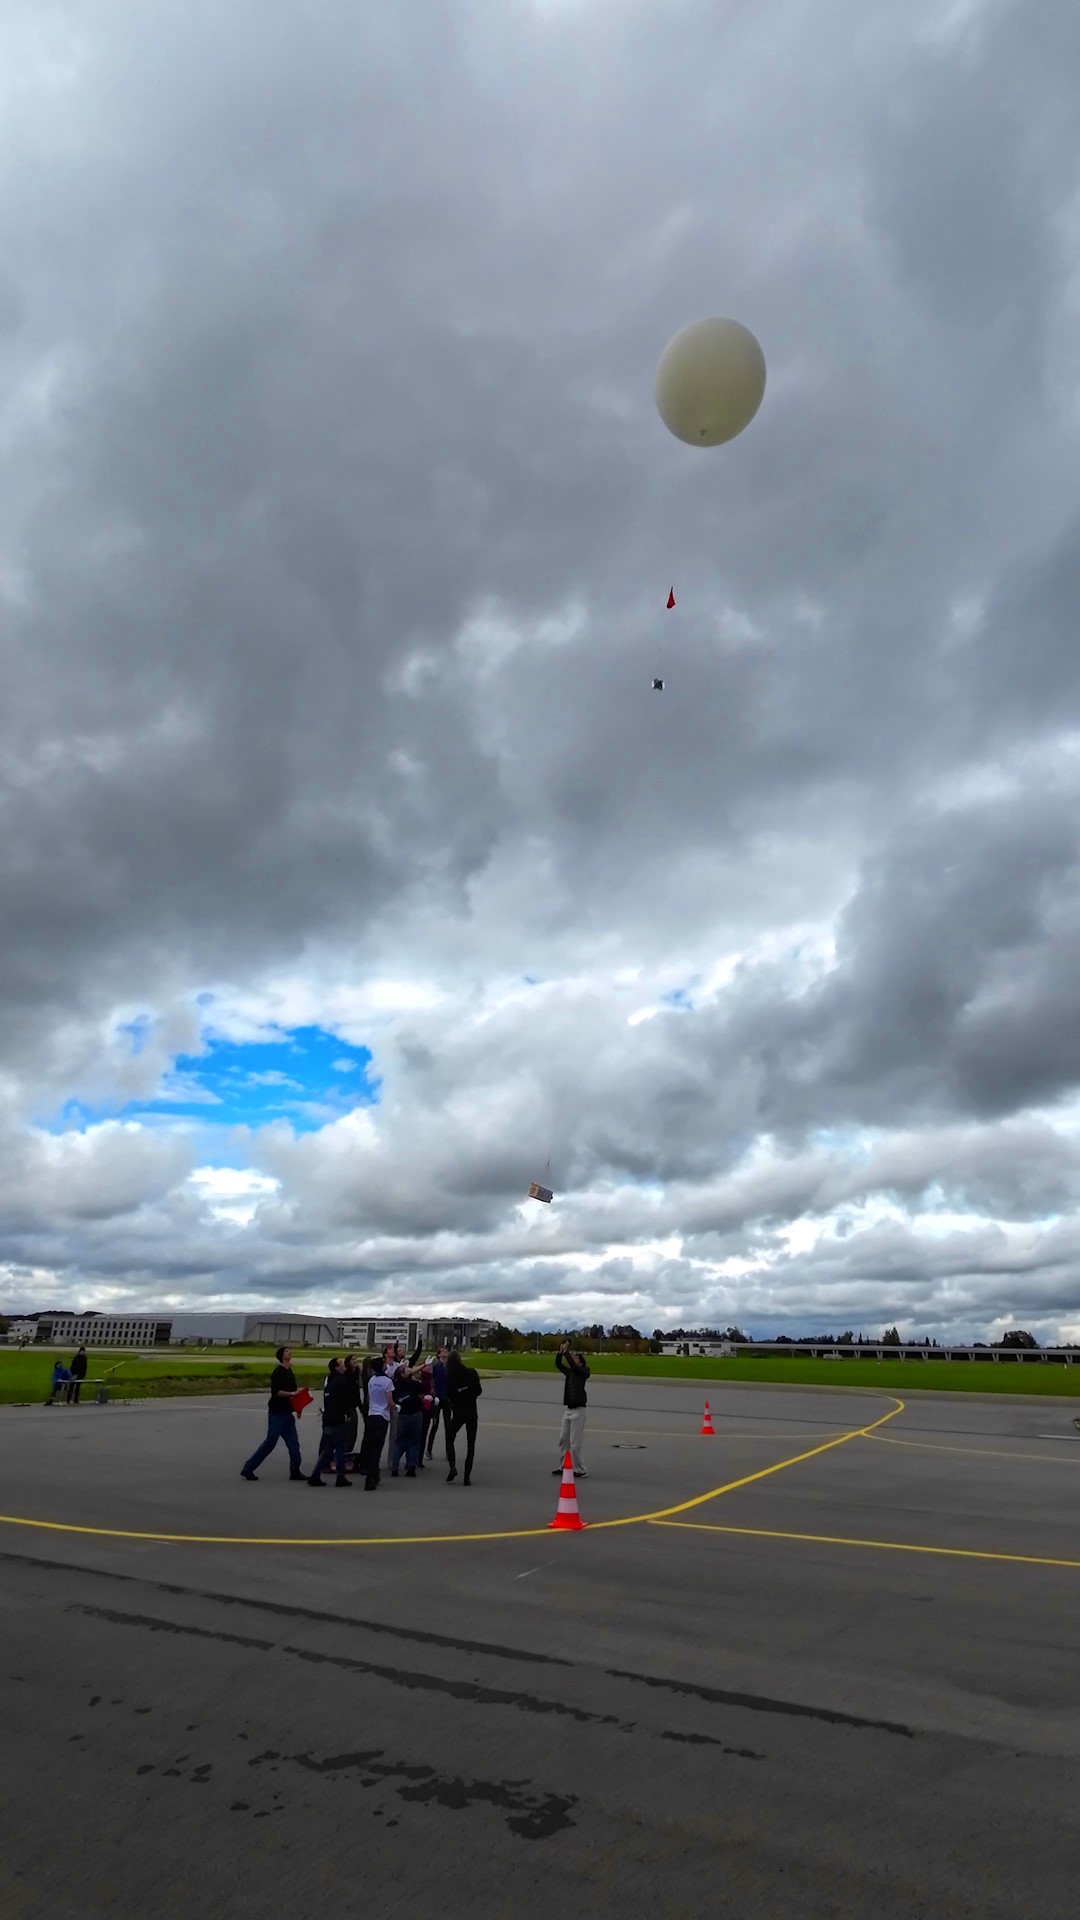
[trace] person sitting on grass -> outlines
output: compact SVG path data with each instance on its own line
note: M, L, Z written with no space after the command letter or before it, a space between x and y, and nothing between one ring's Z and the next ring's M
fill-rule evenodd
M69 1370L64 1366L63 1361L58 1358L54 1364L52 1372L49 1397L45 1403L46 1407L56 1403L57 1397L70 1378Z

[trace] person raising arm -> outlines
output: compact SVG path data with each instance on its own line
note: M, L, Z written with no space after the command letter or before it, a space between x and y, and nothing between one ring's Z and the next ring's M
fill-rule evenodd
M563 1413L559 1442L560 1465L552 1470L554 1475L562 1474L566 1452L570 1452L575 1477L588 1477L583 1463L582 1446L586 1419L587 1397L586 1383L591 1373L582 1352L571 1352L569 1339L562 1342L555 1356L555 1365L564 1376Z

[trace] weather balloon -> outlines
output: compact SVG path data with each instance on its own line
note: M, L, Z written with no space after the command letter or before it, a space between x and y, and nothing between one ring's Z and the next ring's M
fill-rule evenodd
M760 407L766 384L765 358L757 339L744 325L730 318L713 317L690 324L671 339L659 361L655 383L656 404L662 420L672 434L695 447L712 447L725 443L743 431Z

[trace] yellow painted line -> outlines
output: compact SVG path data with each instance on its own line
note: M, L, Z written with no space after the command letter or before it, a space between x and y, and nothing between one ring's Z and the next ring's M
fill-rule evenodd
M0 1514L0 1524L96 1538L149 1540L160 1543L287 1547L347 1547L425 1545L492 1541L551 1536L554 1531L547 1526L513 1530L416 1536L308 1537L207 1536L90 1526ZM904 1403L898 1399L889 1412L867 1426L854 1429L799 1454L729 1482L673 1506L652 1512L589 1523L589 1532L663 1521L813 1458L852 1440L869 1434L904 1410Z
M823 1535L771 1529L738 1527L716 1523L686 1522L658 1517L651 1524L687 1530L807 1543L954 1558L1080 1570L1080 1560L920 1544Z
M1064 1452L1054 1456L1045 1456L1011 1452L986 1448L968 1448L896 1439L890 1436L876 1435L876 1439L882 1444L929 1451L941 1454L966 1456L978 1458L1074 1465L1080 1463L1080 1449L1074 1453Z
M650 1440L668 1438L695 1444L703 1437L697 1427L678 1430L640 1428L617 1428L601 1427L590 1424L587 1429L587 1445L598 1438L607 1438L614 1435L631 1436L644 1448ZM722 1441L741 1441L774 1443L780 1439L788 1440L798 1437L811 1437L822 1430L818 1427L803 1436L794 1435L790 1431L780 1434L759 1429L747 1432L718 1429L713 1437ZM485 1430L500 1429L542 1434L550 1437L552 1430L549 1423L502 1422L489 1420L485 1422ZM846 1430L838 1426L834 1438L846 1437Z
M650 1513L596 1523L598 1527L608 1528L664 1520L671 1516L687 1511L811 1459L842 1445L853 1439L866 1436L904 1410L905 1403L897 1399L895 1404L889 1412L867 1426L851 1430L797 1455L724 1484L701 1495L654 1513Z

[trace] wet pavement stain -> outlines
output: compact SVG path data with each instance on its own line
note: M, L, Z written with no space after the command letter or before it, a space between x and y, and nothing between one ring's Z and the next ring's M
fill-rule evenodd
M435 1802L452 1810L463 1810L476 1803L485 1803L507 1813L506 1824L509 1831L525 1839L536 1840L546 1839L576 1824L569 1816L577 1796L527 1795L509 1784L446 1778L397 1789L402 1800L418 1802Z
M453 1811L462 1811L481 1804L505 1814L507 1829L522 1839L540 1840L549 1838L577 1824L570 1816L578 1798L532 1791L526 1780L492 1782L438 1774L432 1765L381 1759L379 1749L316 1757L310 1750L290 1755L268 1750L247 1762L252 1767L284 1761L317 1775L360 1775L360 1786L369 1788L400 1781L395 1790L403 1801L424 1804L436 1804ZM383 1810L374 1809L377 1818Z
M458 1681L431 1674L389 1667L347 1656L327 1654L288 1645L280 1651L315 1665L328 1665L347 1671L379 1678L406 1689L432 1691L481 1705L506 1706L532 1714L565 1716L578 1723L618 1727L620 1723L617 1716L597 1713L573 1706L565 1701L482 1685L476 1681Z
M727 1756L744 1758L754 1760L764 1760L767 1756L750 1749L731 1747L715 1737L700 1733L665 1730L660 1733L660 1738L685 1744L714 1746Z

